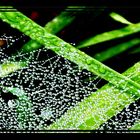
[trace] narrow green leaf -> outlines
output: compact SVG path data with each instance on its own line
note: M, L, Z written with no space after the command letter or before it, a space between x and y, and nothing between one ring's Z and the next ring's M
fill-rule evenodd
M140 31L140 23L136 23L138 24L127 25L129 26L123 28L111 31L106 32L95 36L85 40L81 42L80 43L77 47L79 49L84 48L89 46L94 45L98 43L105 42L103 41L108 41L114 39L120 38L123 37L136 33Z
M48 32L54 34L58 33L60 31L65 27L69 25L75 18L75 15L73 11L69 12L66 11L67 9L63 12L59 14L61 15L56 16L53 20L52 20L45 25L44 29ZM21 50L24 52L28 52L39 48L41 47L41 44L34 40L31 40L23 46ZM83 9L79 9L81 10L79 11L85 10ZM80 8L80 6L78 7ZM68 8L70 7L66 7Z
M120 44L112 47L106 50L94 55L93 57L98 60L101 61L101 62L106 60L123 52L130 48L134 47L135 45L140 44L140 39L136 38L137 39L133 39L127 42L123 43Z
M134 24L130 22L126 19L120 15L114 12L113 11L110 15L113 19L124 24L129 24L127 25L132 24Z
M76 17L76 13L80 12L78 11L82 11L86 10L86 7L84 6L68 6L63 12L45 25L44 29L48 32L52 34L56 34L71 23L73 22ZM40 48L42 46L39 43L34 40L30 40L29 42L25 44L22 48L22 51L25 52L32 51L32 50ZM98 11L96 11L96 14L100 14L104 9L105 8L101 9ZM73 7L76 10L74 11L73 12Z
M77 13L72 11L70 12L66 12L67 8L71 8L69 7L67 7L66 10L56 17L51 21L46 24L45 26L45 30L53 34L55 34L62 30L62 29L70 24L75 18L75 13ZM4 77L13 72L22 68L23 68L28 65L28 62L24 61L25 62L6 62L0 66L0 77ZM40 43L38 43L38 42L34 40L31 40L25 44L22 48L22 51L25 52L31 51L33 50L41 47ZM9 9L9 8L13 10L13 7L11 6L7 7L9 6L0 6L0 7L5 9L5 10ZM84 8L83 6L82 9L80 9L80 11L85 9ZM80 7L79 8L82 6L79 6L76 8Z
M25 62L7 62L0 65L0 77L4 77L13 72L19 69L23 68L27 66L27 62L23 61Z
M80 68L88 70L102 78L108 81L112 84L121 89L124 90L126 89L128 93L132 94L138 97L139 99L140 91L140 85L136 83L128 78L122 75L108 67L103 64L95 59L94 59L83 52L82 52L71 45L65 42L61 39L56 36L49 33L43 28L21 13L19 12L0 12L0 18L5 22L9 23L11 26L11 27L15 28L19 30L25 34L29 36L33 39L37 41L41 44L42 44L47 48L52 50L59 55L77 64ZM126 86L126 87L124 86L125 84ZM136 25L138 25L140 26L139 24Z

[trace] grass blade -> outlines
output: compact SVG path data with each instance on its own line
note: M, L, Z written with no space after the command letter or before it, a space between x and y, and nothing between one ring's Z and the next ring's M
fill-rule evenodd
M72 12L68 12L66 11L67 9L66 10L56 17L51 21L46 24L44 28L46 31L52 34L55 34L62 30L63 28L67 26L71 23L72 23L72 22L75 18L75 13L71 11ZM28 52L39 48L41 47L41 44L34 40L31 40L23 46L21 50L24 52ZM81 9L79 10L83 10L85 9ZM68 6L67 8L69 8ZM80 9L80 6L79 7Z
M113 12L110 14L110 18L111 17L115 20L124 24L129 24L127 25L134 24L130 22L126 19L120 15L114 12Z
M0 78L3 77L4 77L13 72L14 72L19 69L23 68L27 66L27 62L7 62L0 65Z
M98 43L104 42L110 40L119 38L123 37L136 33L140 31L140 23L136 23L138 24L127 25L129 26L123 28L111 31L106 32L95 36L85 40L80 43L77 47L79 49L84 48L89 46L94 45Z
M46 24L45 26L45 30L53 34L55 34L62 30L62 29L70 24L75 18L75 12L69 12L65 11L61 13L51 21ZM25 62L6 62L0 66L0 77L3 77L19 69L23 68L28 65L28 62L24 61ZM22 51L25 52L31 51L33 50L41 47L40 43L38 43L38 42L34 40L31 40L28 42L24 45L23 44ZM0 7L5 9L4 10L10 9L9 8L13 10L13 7L9 6L8 8L8 6L4 7L2 6ZM80 9L80 11L85 9L82 9L84 8ZM70 6L68 7L66 8L68 8L72 7ZM78 7L80 7L79 5Z
M140 43L140 39L136 38L137 39L133 39L127 42L117 45L106 50L94 55L93 57L98 60L101 61L101 62L106 60L123 52L130 48L134 47L134 46L139 44Z

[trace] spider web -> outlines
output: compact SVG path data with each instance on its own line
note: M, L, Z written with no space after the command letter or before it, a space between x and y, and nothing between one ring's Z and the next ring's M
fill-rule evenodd
M39 130L44 126L48 126L54 122L63 115L70 109L90 95L92 93L98 90L102 85L102 79L86 70L81 70L78 66L56 54L50 50L43 48L33 51L29 53L24 53L20 52L15 56L11 57L6 52L9 47L19 39L23 37L15 37L9 36L7 38L5 34L3 37L7 42L6 46L0 48L0 62L1 64L7 61L26 61L29 65L3 78L0 78L0 85L8 87L15 87L23 90L31 102L31 107L27 109L24 105L24 101L20 103L19 97L7 91L2 88L0 88L0 124L0 130ZM135 121L139 119L139 100L138 100L110 119L105 123L100 126L99 130L122 130L127 129L133 125ZM19 122L19 113L16 108L21 108L21 116L26 111L26 116L24 121ZM25 102L29 102L26 99Z
M40 127L49 125L55 121L58 118L63 115L66 111L74 106L92 93L98 89L96 85L102 80L88 71L79 69L77 65L57 55L50 50L44 49L39 49L29 53L20 53L13 57L9 57L4 54L3 48L0 49L3 54L1 58L1 62L5 62L6 60L11 61L26 61L28 64L28 66L13 73L8 75L8 76L0 79L1 86L11 87L15 87L24 90L32 104L32 109L31 107L27 114L32 113L31 117L26 117L29 119L26 119L23 126L20 126L18 120L18 111L17 113L18 101L17 103L18 98L17 96L1 88L0 101L1 104L0 127L1 130L10 130L10 129L14 130L23 129L21 130L28 129L26 130L40 129ZM22 112L24 109L24 104L21 108ZM92 76L92 81L86 80L91 78Z

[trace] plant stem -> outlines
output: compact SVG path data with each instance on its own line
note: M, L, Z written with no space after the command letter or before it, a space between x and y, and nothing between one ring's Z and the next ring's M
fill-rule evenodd
M89 46L94 45L98 43L105 42L103 41L108 41L114 39L120 38L128 35L136 33L140 31L140 23L136 23L138 24L133 24L129 25L126 27L119 29L111 31L106 32L95 36L85 40L81 42L80 43L77 47L79 49L84 48Z
M131 103L135 101L137 99L133 96L132 96L126 92L124 91L122 91L116 88L111 84L110 83L104 86L96 92L92 93L89 97L85 98L82 102L79 103L74 107L66 112L60 119L56 120L53 124L48 127L44 127L43 129L50 130L91 130L98 129L100 125L104 123L109 119L120 112L123 108L127 106ZM140 83L140 63L137 63L132 67L127 70L123 75L130 77L133 80L139 83Z
M110 82L110 83L123 90L127 89L127 92L134 95L138 97L140 96L140 85L136 83L128 78L122 75L117 72L106 66L100 62L77 49L71 45L65 42L61 39L56 36L49 33L43 28L21 13L19 12L0 12L0 18L5 22L9 23L11 26L11 27L15 28L19 30L25 34L29 36L33 39L37 41L41 44L45 46L47 49L51 49L52 50L59 55L77 64L80 68L88 70L102 78ZM134 24L136 25L132 27L136 30L140 25L140 24ZM126 87L124 86L125 84L126 86Z

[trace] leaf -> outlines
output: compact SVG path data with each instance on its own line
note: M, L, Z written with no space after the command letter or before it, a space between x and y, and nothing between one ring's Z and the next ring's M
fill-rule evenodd
M110 15L113 19L124 24L129 24L127 25L134 24L130 22L120 15L114 12L113 11Z
M94 55L93 57L98 60L101 61L101 62L106 60L123 52L130 48L134 47L136 45L140 44L140 39L136 38L137 39L133 39L127 42L123 43L120 44L112 47L106 50Z
M45 25L44 29L48 32L54 34L58 33L60 31L65 27L69 25L74 20L76 16L72 14L74 13L73 11L69 12L65 11L70 7L67 7L64 12L60 13L61 14L57 16ZM32 51L41 47L41 44L34 40L30 40L29 42L24 45L21 49L23 52L27 52ZM80 11L84 10L85 9L80 9ZM78 6L79 8L81 7L79 6Z
M80 111L78 105L76 112L75 110L72 117L71 115L73 114L69 114L65 120L61 119L63 123L61 123L61 126L57 126L61 129L63 125L69 128L71 127L73 130L76 124L80 129L89 129L98 128L99 125L105 121L110 117L115 114L119 111L121 110L127 105L135 100L139 98L139 83L139 70L139 64L136 64L136 67L131 68L133 69L128 70L128 77L130 77L133 79L131 80L125 76L122 75L102 64L83 53L74 48L69 44L58 38L57 37L50 34L36 24L30 21L22 15L18 14L17 15L12 13L7 13L2 16L3 20L8 22L13 26L11 27L17 28L34 39L38 41L40 43L39 44L48 45L47 48L50 44L50 48L60 55L61 55L74 62L78 64L80 67L85 68L100 76L104 78L110 82L107 86L105 86L96 92L96 94L93 93L90 97L86 99L82 102L77 105L81 104L80 105ZM29 29L28 31L29 27L22 26L24 20L30 25L34 25L33 26L30 31ZM28 115L23 111L22 112L24 117L25 121ZM72 123L66 120L70 117L69 116L73 118L69 120L73 122ZM76 113L81 113L80 116L75 116ZM22 124L21 122L21 128L23 128L24 122L24 120ZM35 28L38 31L33 30L34 26L38 28ZM137 70L137 73L133 72L133 70ZM82 113L83 110L84 112L86 108L86 112ZM20 115L19 119L23 118ZM79 121L80 118L81 122L77 122L75 121ZM44 39L45 41L42 41L41 38ZM72 55L72 58L70 58L70 55ZM85 62L84 59L88 61ZM48 37L48 43L46 40L47 40ZM60 46L60 49L57 47ZM91 124L95 124L94 126ZM58 51L61 50L62 52ZM118 51L119 54L122 50L120 52ZM18 91L21 92L22 94L22 91ZM68 112L71 111L70 109ZM1 12L0 15L2 15ZM26 98L25 95L24 98ZM20 28L22 27L23 29ZM112 54L115 55L117 54ZM96 107L94 106L97 105ZM93 114L93 119L92 117ZM21 121L23 120L18 120ZM74 121L74 126L73 124Z
M100 34L84 40L85 41L79 42L81 43L77 46L75 46L79 49L94 45L98 43L99 43L115 39L120 38L136 33L140 31L140 23L136 23L138 24L132 24L120 29L115 30L111 31L110 31L103 33Z
M67 6L66 10L49 22L45 25L45 30L51 33L55 34L60 31L65 27L69 25L75 18L75 15L72 14L75 12L68 12L66 11L68 7ZM21 62L16 62L10 61L12 62L6 62L0 66L0 77L4 77L13 72L22 68L23 68L28 65L28 62L27 61ZM25 45L22 45L24 46L20 49L24 52L28 52L41 47L41 44L34 40L32 40L28 41ZM9 8L13 10L13 7L11 6L7 7L9 6L4 7L6 6L1 6L1 8L3 8L5 10L9 9ZM79 11L83 10L85 9L79 9L81 10ZM80 6L76 7L78 8L78 7L80 8Z
M7 62L1 65L0 66L0 77L4 77L13 72L19 69L23 68L27 66L27 62Z

